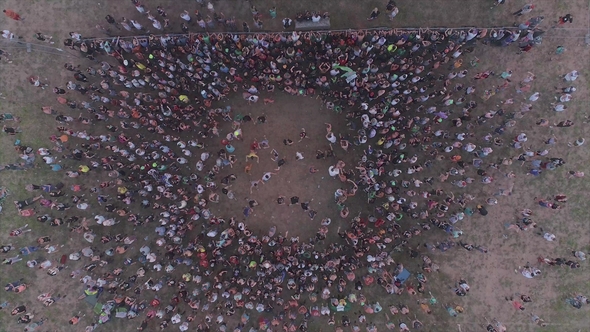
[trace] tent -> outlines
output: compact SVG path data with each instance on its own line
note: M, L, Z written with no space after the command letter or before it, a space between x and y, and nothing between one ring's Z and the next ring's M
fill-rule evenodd
M396 277L395 275L395 280L400 282L401 284L405 283L405 282L411 275L411 274L408 270L404 268Z
M124 307L120 307L116 309L116 312L115 317L120 318L126 318L128 310Z
M94 307L95 306L97 305L97 296L96 294L94 295L86 296L84 299L84 301ZM102 304L101 307L102 309Z
M110 316L109 313L103 311L100 315L98 320L99 324L103 324L109 321L110 320Z
M96 303L93 308L93 312L97 315L100 315L103 311L103 304L99 303Z

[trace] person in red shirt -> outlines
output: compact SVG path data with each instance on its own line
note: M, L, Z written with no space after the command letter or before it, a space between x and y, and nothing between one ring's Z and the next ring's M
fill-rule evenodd
M2 11L6 16L10 18L18 21L22 21L22 20L21 16L17 13L9 9L6 9Z
M559 17L559 22L558 20L559 25L562 25L566 23L573 23L573 16L570 14L566 14L565 16L561 17Z

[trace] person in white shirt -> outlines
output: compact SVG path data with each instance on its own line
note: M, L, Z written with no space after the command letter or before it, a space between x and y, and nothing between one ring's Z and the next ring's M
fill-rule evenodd
M570 95L572 94L568 94L566 93L561 96L560 96L559 100L562 102L566 102L570 101L572 96Z
M146 259L151 263L155 262L157 258L155 254L151 252L146 255ZM155 265L154 268L156 268Z
M130 23L138 30L142 30L143 28L143 26L141 24L134 20L130 20Z
M262 179L263 183L269 181L272 175L277 173L269 172L267 172L263 174Z
M337 139L333 132L329 132L326 136L326 138L330 143L335 144L337 140Z
M258 94L258 89L253 85L251 85L250 88L249 87L247 91L251 94Z
M140 248L140 252L144 255L146 255L150 253L150 249L149 247L144 245Z
M162 284L160 282L151 287L152 290L157 292L158 291L162 288Z
M115 219L111 218L104 220L102 224L103 226L107 227L115 225L116 223Z
M48 245L43 248L48 252L46 253L52 253L57 251L58 250L56 246L54 245Z
M466 35L466 40L469 41L476 37L478 33L478 30L474 28L473 28L469 30L467 36Z
M127 23L127 20L123 18L124 19L120 22L121 26L128 31L132 31L132 30L131 26Z
M100 215L96 215L94 218L95 220L98 224L102 224L105 220L106 219L105 217Z
M6 38L7 39L15 39L16 37L15 35L8 30L2 30L2 37Z
M191 18L188 12L188 11L185 10L184 12L180 14L180 17L187 22L190 22L191 20Z
M468 152L473 152L475 150L476 146L476 145L472 143L469 143L464 146L464 150Z
M70 32L70 34L71 38L75 40L80 41L82 37L81 34L74 32Z
M391 21L392 20L397 16L399 12L399 8L397 6L393 6L392 10L389 12L388 17Z
M283 28L285 29L289 28L292 24L292 20L289 18L285 18L282 20Z
M172 315L171 322L172 324L176 324L180 323L181 319L180 313L179 315L178 313L173 316Z
M575 81L578 77L578 73L575 69L564 76L565 81Z

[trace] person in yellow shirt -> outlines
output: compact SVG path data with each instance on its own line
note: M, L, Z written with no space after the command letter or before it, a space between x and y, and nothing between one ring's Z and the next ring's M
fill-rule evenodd
M256 158L258 163L259 161L259 157L255 151L250 151L250 153L246 155L246 161L250 161L248 160Z

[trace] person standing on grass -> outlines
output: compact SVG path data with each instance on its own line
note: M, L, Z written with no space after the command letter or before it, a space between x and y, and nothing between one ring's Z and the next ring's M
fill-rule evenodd
M123 17L120 23L123 28L128 31L132 31L132 29L127 20L125 17Z
M388 17L391 21L392 20L397 16L399 12L399 8L398 7L394 5L391 11L389 11Z
M496 6L505 4L506 0L494 0L494 6L490 8L492 8L492 9Z
M272 19L276 18L277 14L277 12L276 7L272 7L269 11L269 14L271 18Z
M369 18L366 20L373 20L377 18L379 16L380 12L378 8L376 6L372 11Z
M397 8L397 6L394 0L389 0L387 5L386 6L386 11L389 12L393 11L396 6Z
M157 20L154 19L152 22L153 27L157 29L158 30L162 30L163 27L162 27L161 23Z
M289 18L284 18L282 21L284 30L285 29L289 29L287 28L291 27L293 21L291 21L293 20Z
M570 14L566 14L566 15L562 17L560 15L558 23L560 25L562 25L566 23L573 23L573 16Z
M184 20L189 23L191 22L191 18L188 11L184 10L186 11L182 11L184 12L180 14L180 17Z
M115 19L110 15L106 15L105 18L106 21L110 24L114 26L118 29L120 30L121 29Z
M6 16L12 19L19 21L23 21L22 17L17 13L9 9L7 9L3 10L3 12Z
M143 26L138 22L134 20L130 20L130 22L133 26L134 27L136 28L134 29L140 30L144 30Z
M255 26L259 29L262 29L263 27L263 23L261 19L261 15L257 15L253 18Z

